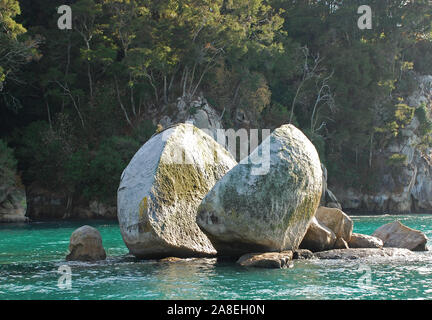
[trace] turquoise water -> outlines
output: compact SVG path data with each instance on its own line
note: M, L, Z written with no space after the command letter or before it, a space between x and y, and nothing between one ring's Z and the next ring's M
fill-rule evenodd
M432 299L432 253L420 253L408 261L399 259L391 259L351 261L322 261L317 260L295 261L293 268L281 270L244 269L228 262L218 262L214 259L191 259L175 263L160 263L156 261L137 261L127 255L128 251L123 243L117 223L111 222L86 221L81 222L36 223L28 224L0 225L0 299ZM84 224L90 224L100 230L108 257L107 261L98 263L65 263L64 258L68 251L69 237L74 230ZM354 231L369 234L383 224L397 219L406 225L423 231L432 240L432 215L407 215L403 216L353 216L355 223ZM65 264L72 269L71 289L59 289L58 284L59 274L57 269ZM363 281L366 275L371 282Z

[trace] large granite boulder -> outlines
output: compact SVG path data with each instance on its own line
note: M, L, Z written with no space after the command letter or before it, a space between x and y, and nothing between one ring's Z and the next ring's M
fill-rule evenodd
M212 138L199 129L190 124L178 124L154 136L138 151L122 174L118 195L118 218L123 239L132 254L142 258L159 258L172 256L181 257L210 255L216 253L211 243L196 224L196 215L198 206L203 198L219 179L223 177L236 163L233 157L219 144Z
M314 256L319 259L346 259L350 260L370 258L389 257L409 257L415 254L408 249L394 248L351 248L349 249L336 249L320 252L315 253Z
M310 250L315 252L333 249L337 238L333 231L328 228L324 225L319 222L314 216L308 228L307 232L302 241L299 248L306 249Z
M384 244L384 247L405 248L414 251L426 251L427 249L426 244L428 239L424 233L420 231L412 229L404 225L398 221L394 221L396 222L386 224L377 229L372 235L382 240Z
M349 242L352 234L353 228L353 220L342 211L336 208L319 207L315 214L316 219L322 224L334 232L337 238L341 238L348 242Z
M269 268L286 268L291 266L291 262L293 258L293 251L284 251L285 252L254 253L246 254L242 256L238 259L237 264L238 264L244 267Z
M382 240L378 238L373 236L355 233L353 233L350 240L348 244L350 248L382 248L384 244Z
M106 260L106 253L103 247L102 243L102 239L99 231L91 226L86 225L79 228L72 233L70 240L69 250L70 252L65 259L68 261L91 261Z
M322 173L319 157L314 146L301 131L291 125L285 125L275 130L262 144L223 177L206 196L200 205L197 220L199 226L206 233L220 255L239 255L251 252L262 252L290 250L298 247L306 232L310 221L319 205L322 189ZM258 166L257 160L268 157L268 162L264 161Z

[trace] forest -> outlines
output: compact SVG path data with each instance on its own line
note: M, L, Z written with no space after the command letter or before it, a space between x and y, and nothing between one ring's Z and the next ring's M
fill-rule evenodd
M419 75L432 75L432 8L428 1L388 0L80 0L0 0L0 181L8 183L17 175L21 177L23 185L63 194L70 199L114 203L121 173L137 150L158 130L159 116L170 115L170 105L180 97L190 101L202 95L222 117L224 127L238 129L246 125L237 119L240 111L248 118L247 127L273 129L283 124L292 123L303 131L315 145L328 171L330 183L359 188L365 192L376 188L380 167L385 166L396 169L406 161L403 154L388 154L383 151L416 116L420 123L420 136L425 147L432 147L431 106L413 107L406 99L416 88L414 78ZM57 7L68 4L72 10L72 29L59 29ZM372 8L372 29L358 28L358 7L367 4Z

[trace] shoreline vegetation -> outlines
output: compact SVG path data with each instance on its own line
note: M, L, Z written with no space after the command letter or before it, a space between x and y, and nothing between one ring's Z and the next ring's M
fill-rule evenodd
M116 192L121 173L138 149L156 133L175 124L190 121L202 129L275 129L286 123L293 124L304 133L316 148L326 172L327 192L323 204L339 205L348 212L400 213L415 212L432 212L432 151L432 64L431 17L429 1L367 1L373 12L373 28L365 31L358 28L358 1L349 0L335 8L331 2L281 1L277 0L199 1L190 0L144 1L115 1L79 0L71 6L73 17L71 30L59 30L57 8L64 3L56 0L47 5L44 0L8 0L8 5L0 8L2 19L0 56L7 55L10 59L0 60L0 221L11 221L11 213L18 219L83 219L117 217Z

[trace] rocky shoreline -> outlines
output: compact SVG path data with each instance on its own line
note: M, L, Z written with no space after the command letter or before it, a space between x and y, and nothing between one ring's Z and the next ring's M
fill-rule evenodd
M118 191L118 218L123 239L131 254L140 259L159 259L165 263L174 263L190 257L222 257L234 259L241 267L290 269L295 259L357 259L381 257L409 257L417 251L427 251L427 237L420 231L409 228L397 221L383 225L371 235L353 233L354 221L338 207L338 201L334 199L332 208L319 205L327 199L321 195L332 194L327 190L326 175L314 146L301 131L291 125L284 125L277 129L248 157L237 163L225 149L208 135L191 124L179 124L152 137L135 155L123 173ZM71 237L69 254L66 260L102 260L106 258L99 231L85 225L74 232ZM263 155L266 149L269 153L268 173L256 174L257 163L253 161L259 154Z

